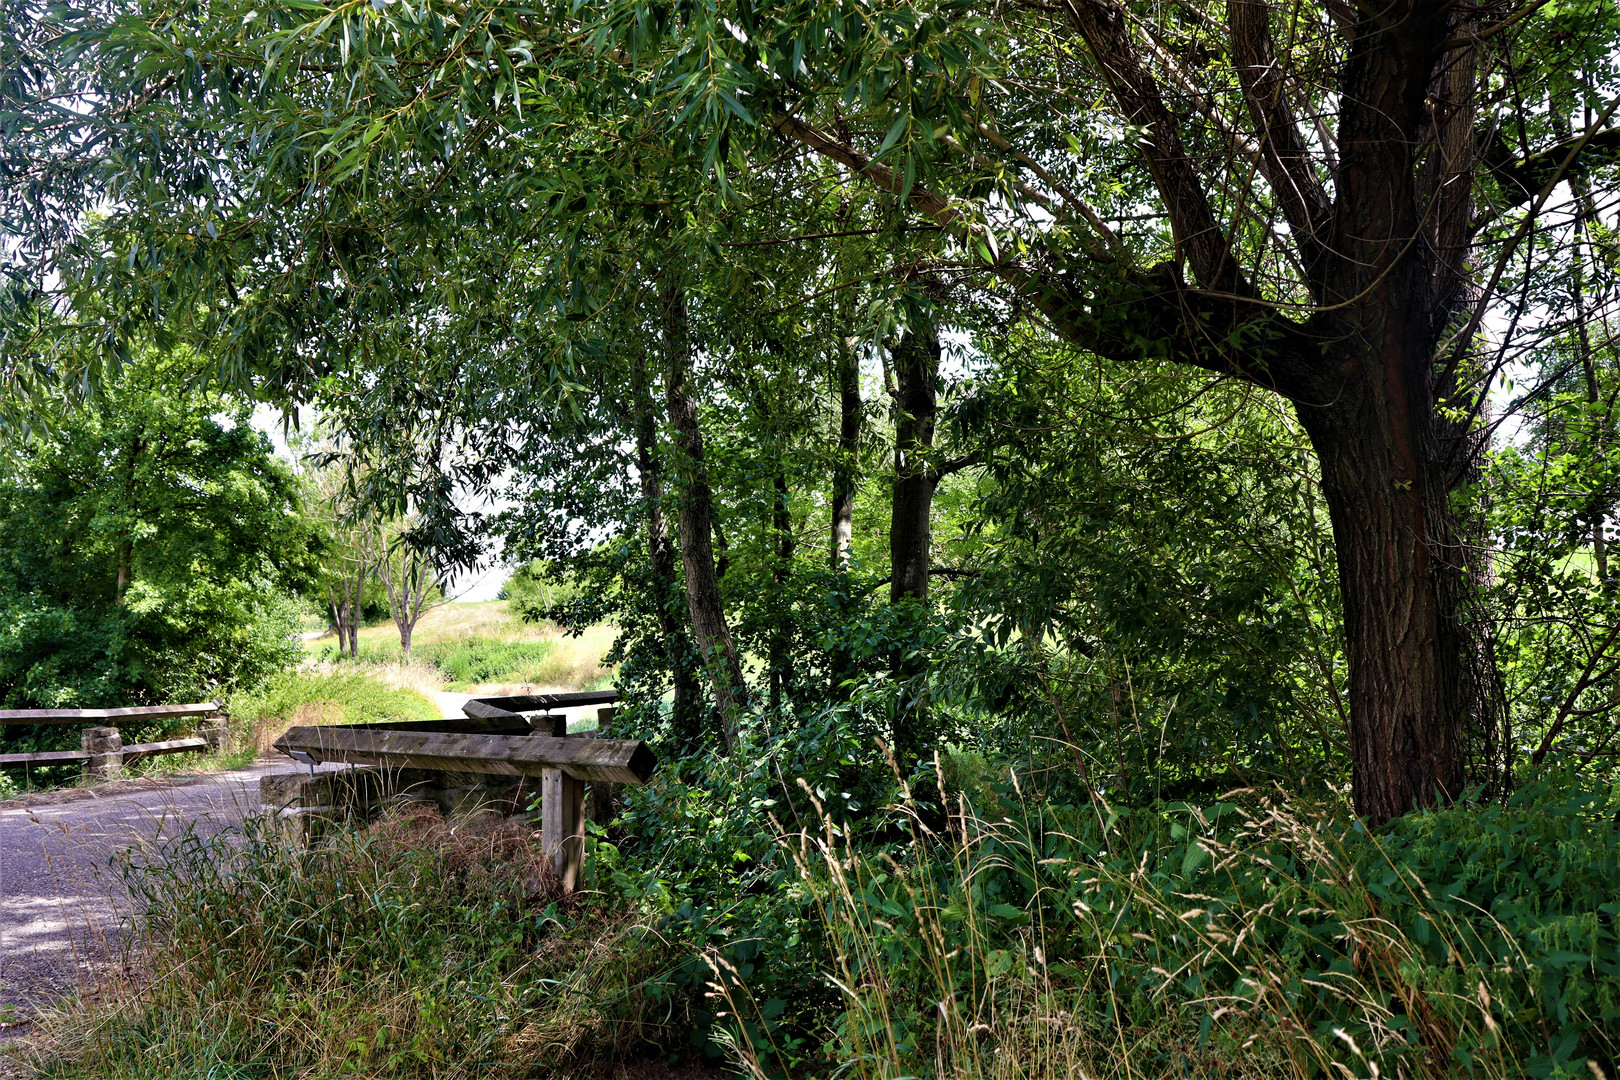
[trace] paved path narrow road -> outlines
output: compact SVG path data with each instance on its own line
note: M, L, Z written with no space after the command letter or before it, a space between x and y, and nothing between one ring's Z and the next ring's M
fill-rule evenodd
M117 783L75 794L65 801L0 811L0 1010L7 1006L22 1013L81 986L100 968L119 959L125 900L121 878L112 866L116 854L192 827L205 836L216 832L258 806L258 778L269 772L286 768L285 763L263 762L242 770L205 775L159 786L139 781Z
M258 782L262 776L294 767L279 756L242 769L161 782L133 781L42 797L36 805L0 809L0 1024L88 984L106 965L119 963L127 910L123 884L112 863L118 853L191 829L208 836L258 808ZM435 696L444 716L459 716L467 695L442 693Z

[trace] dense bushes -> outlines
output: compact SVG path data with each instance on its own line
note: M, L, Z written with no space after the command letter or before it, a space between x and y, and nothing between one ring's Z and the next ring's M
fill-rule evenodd
M290 591L307 583L315 540L301 517L298 481L250 424L251 404L182 385L172 372L176 357L149 351L127 366L102 394L7 449L0 461L0 708L108 707L225 697L293 664L302 653L295 633L301 616ZM0 728L0 749L17 753L75 748L80 735L73 727ZM126 741L150 741L175 732L173 722L124 727ZM29 783L77 777L76 765L30 770ZM10 769L0 779L0 793L24 773Z
M430 816L392 820L299 854L249 826L244 837L179 843L132 874L162 948L157 985L86 1027L68 1072L151 1074L581 1075L628 1056L697 1054L717 1066L773 1075L944 1076L1584 1077L1614 1074L1620 1016L1620 793L1546 781L1525 785L1507 804L1466 802L1367 833L1337 804L1245 789L1203 806L1161 801L1137 806L1052 800L1039 776L993 755L953 750L901 783L854 709L824 712L790 737L749 729L735 753L670 758L648 786L625 790L618 820L590 837L588 891L577 903L556 901L523 825L443 827Z

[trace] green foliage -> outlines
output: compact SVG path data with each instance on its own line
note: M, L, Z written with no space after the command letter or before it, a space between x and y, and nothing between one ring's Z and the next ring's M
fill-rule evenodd
M290 591L307 584L314 539L302 524L299 487L263 436L250 427L247 403L182 385L175 368L188 360L149 350L90 402L60 415L50 429L12 445L0 473L0 705L7 707L102 707L224 697L292 664L301 654L296 635L302 614ZM8 752L61 749L78 736L71 728L8 728L3 735ZM126 728L126 740L164 737L169 727Z
M438 706L413 690L389 688L365 673L340 670L328 673L295 670L280 673L252 691L235 696L230 702L233 719L251 726L267 726L277 721L291 722L302 713L306 723L336 723L363 724L396 721L426 721L440 718Z
M313 851L292 849L263 818L210 839L188 833L131 857L125 876L163 959L144 995L109 1003L95 1023L78 1029L74 1057L44 1062L44 1075L207 1078L225 1075L363 1075L377 1077L519 1077L541 1067L571 1071L623 1056L679 1020L668 1003L641 990L670 960L668 944L604 898L584 905L552 902L545 862L527 828L512 824L447 826L431 811L389 820L363 833L342 833Z
M9 617L0 620L0 699L7 707L100 706L207 696L254 682L295 659L297 612L286 591L307 581L310 539L298 518L298 491L290 472L274 459L268 441L248 426L249 406L211 393L174 387L176 361L153 353L128 370L95 401L64 415L51 433L16 446L0 488L0 607Z
M831 859L854 853L840 837L826 837L827 861L807 860L842 962L855 964L844 985L868 987L846 998L837 1057L874 1053L900 1067L963 1051L951 1028L1003 1011L991 1038L1024 1039L1017 1015L1031 1007L1069 1019L1097 1069L1112 1040L1129 1035L1131 1066L1146 1073L1260 1067L1276 1075L1365 1074L1372 1063L1385 1075L1589 1076L1588 1059L1609 1070L1620 1047L1620 944L1613 922L1620 900L1614 797L1541 786L1521 792L1509 806L1465 806L1408 817L1374 837L1310 808L1292 808L1252 794L1202 809L1175 803L1132 814L1099 807L1042 807L1004 784L1000 825L970 813L943 835L916 834L901 857L855 856L844 876ZM960 1016L932 1017L930 1000L969 1002ZM869 1026L876 1014L885 1017L886 1032Z
M555 650L555 643L550 641L514 642L488 638L471 637L463 640L429 644L418 647L413 655L441 669L454 682L468 684L528 680Z
M557 577L542 560L530 560L513 572L502 587L498 599L510 601L518 608L542 611L561 607L578 599L578 587Z

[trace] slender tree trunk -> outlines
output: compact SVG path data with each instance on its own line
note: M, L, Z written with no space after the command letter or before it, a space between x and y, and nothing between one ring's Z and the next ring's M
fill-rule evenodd
M773 479L774 497L772 526L776 539L776 564L773 573L779 603L786 604L786 587L790 581L794 554L794 540L792 530L790 494L785 473L779 467ZM785 608L779 612L771 637L769 664L770 672L769 705L774 714L781 709L789 676L788 665L788 621L792 611Z
M358 658L358 628L363 615L363 594L365 579L365 570L357 570L352 582L349 604L348 637L348 654L353 658Z
M839 402L839 435L832 471L831 514L829 546L829 566L840 577L837 592L840 616L854 612L854 602L847 590L853 538L853 515L859 469L859 447L864 418L864 405L860 390L859 371L853 338L845 337L839 341L835 379ZM835 641L829 652L829 677L831 693L836 698L845 697L845 687L857 674L851 651Z
M657 610L657 619L672 680L672 721L677 737L690 746L701 738L701 693L690 642L676 605L681 603L681 592L676 567L676 552L670 539L663 508L662 463L657 453L656 411L643 358L637 353L631 363L635 416L635 431L640 487L646 515L647 542Z
M748 708L748 693L720 597L712 540L712 497L707 476L691 366L691 345L684 290L673 284L662 293L667 409L677 451L677 474L682 485L677 524L690 618L721 720L722 734L728 747L734 743L736 726Z
M134 517L138 514L137 501L137 471L138 461L145 448L144 437L138 434L130 446L126 459L124 473L124 512ZM121 606L132 577L133 541L126 538L120 546L115 588L115 603Z
M890 351L895 381L896 439L890 527L891 581L890 596L891 604L925 605L928 594L931 536L931 507L937 480L930 462L937 408L937 378L941 348L936 328L930 323L920 323ZM913 649L901 648L891 663L892 674L907 698L899 704L894 727L895 753L904 769L924 754L931 732L930 707L924 682L925 668Z
M131 577L132 543L126 541L120 546L120 551L115 590L115 601L121 605Z
M890 597L895 604L907 599L921 601L927 599L931 534L931 504L937 482L930 465L937 406L936 384L941 348L936 329L931 327L909 334L891 351L896 385L894 393L896 414L895 472L891 510L890 547L892 573Z
M840 342L836 371L840 411L839 439L832 475L830 557L831 568L836 572L847 571L851 554L859 442L863 418L863 402L861 397L857 359L851 338Z

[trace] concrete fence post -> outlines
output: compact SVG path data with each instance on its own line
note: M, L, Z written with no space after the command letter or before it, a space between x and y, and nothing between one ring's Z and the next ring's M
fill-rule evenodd
M197 730L199 736L204 739L208 747L208 752L215 754L221 753L225 750L228 732L228 720L224 717L207 717L199 720Z
M88 757L85 764L85 777L91 780L105 780L115 778L121 773L123 765L123 749L119 730L115 727L93 727L82 730L81 741L82 750Z

